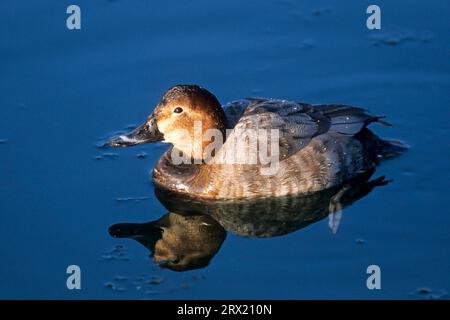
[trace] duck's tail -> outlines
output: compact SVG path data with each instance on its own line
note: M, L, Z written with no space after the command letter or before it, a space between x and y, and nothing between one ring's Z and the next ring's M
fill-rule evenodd
M377 163L381 160L392 158L400 155L406 151L409 147L405 144L400 141L396 140L388 140L382 139L375 134L368 128L364 128L354 137L360 140L363 144L365 148L368 155L369 161L373 161Z

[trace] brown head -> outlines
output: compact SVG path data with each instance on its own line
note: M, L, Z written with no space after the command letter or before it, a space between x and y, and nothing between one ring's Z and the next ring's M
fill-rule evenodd
M114 138L108 144L112 146L130 146L148 142L161 141L172 143L174 147L182 151L193 153L195 143L201 143L203 150L211 141L203 141L203 136L206 131L212 129L218 130L225 137L226 120L224 112L215 96L207 90L196 85L176 85L168 90L161 98L151 115L147 118L146 122L131 133ZM201 138L201 142L197 140Z

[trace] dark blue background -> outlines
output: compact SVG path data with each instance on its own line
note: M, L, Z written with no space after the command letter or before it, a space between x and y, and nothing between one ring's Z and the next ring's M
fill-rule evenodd
M270 1L86 1L76 0L82 11L82 30L70 31L66 27L68 1L2 1L0 5L0 242L0 298L387 298L430 298L414 291L426 286L439 297L450 288L449 128L450 50L449 5L447 1L375 1L382 9L382 30L368 30L365 26L369 1ZM211 90L222 103L247 96L275 97L319 103L336 102L364 106L376 114L385 114L395 127L391 129L377 128L377 134L406 141L412 148L403 156L383 164L376 173L396 180L388 186L378 189L345 211L339 232L333 236L325 220L286 236L269 239L246 239L229 234L220 251L207 268L181 274L156 268L148 257L148 251L133 241L112 239L107 232L108 226L119 221L143 222L156 219L166 211L154 197L148 174L165 148L157 145L115 150L117 157L95 160L106 151L95 148L99 138L119 129L143 121L166 88L177 83L197 83ZM370 292L366 287L366 266L377 263L382 268L382 290ZM78 264L82 271L82 291L69 291L66 287L66 266ZM122 244L129 260L105 260L104 254L117 244ZM159 285L141 285L140 278L158 277ZM140 202L117 202L120 197L150 197ZM124 291L114 290L104 285L109 282ZM140 159L135 156L144 150L148 157ZM361 237L365 244L355 243Z

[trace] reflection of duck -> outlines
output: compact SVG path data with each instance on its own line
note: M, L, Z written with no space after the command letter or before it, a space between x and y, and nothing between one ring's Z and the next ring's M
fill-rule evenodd
M163 267L178 271L182 271L205 267L217 252L225 238L225 229L241 236L258 237L271 237L283 235L300 229L320 220L329 215L339 213L342 208L367 195L375 187L384 185L388 182L382 177L369 181L373 171L362 174L344 185L307 195L287 196L283 197L232 201L208 201L194 200L166 190L156 189L156 195L165 207L171 212L152 222L140 224L123 223L110 226L110 234L115 237L129 237L135 239L153 252L154 259Z
M210 215L216 220L228 231L241 236L260 237L271 237L284 235L305 227L328 216L332 219L335 214L340 214L342 209L370 193L375 187L385 185L389 182L382 177L369 181L373 170L355 177L352 181L337 187L305 195L251 199L213 201L209 200L195 200L189 197L183 197L176 193L161 189L155 190L157 196L160 201L169 211L187 214L198 212ZM330 225L334 232L337 226Z
M313 105L282 100L264 99L246 99L231 103L222 109L217 99L209 91L194 85L179 85L169 89L163 96L153 112L144 124L127 135L122 135L108 142L112 146L127 146L154 141L165 141L173 144L174 148L166 152L158 162L153 172L153 179L158 187L185 194L194 198L211 199L231 199L282 196L318 191L337 186L363 172L372 169L381 158L400 153L404 149L402 145L380 139L365 127L372 122L385 124L379 117L369 115L364 109L343 105ZM227 155L244 155L257 154L256 150L272 157L269 166L276 162L280 165L270 174L261 174L261 168L268 169L266 163L259 158L254 164L234 162L229 163L207 161L213 156L216 160ZM236 142L252 130L268 130L272 139L272 129L279 133L279 140L271 144L258 135L256 144ZM174 150L188 156L193 163L185 164L174 163L173 155ZM220 142L210 154L206 152L212 141ZM200 134L196 139L195 123L201 123ZM207 132L220 133L221 137L214 136L204 139ZM279 147L278 154L269 152L274 145ZM231 130L224 143L222 139L226 133L226 128ZM196 152L200 145L202 151Z
M169 213L164 215L159 219L152 222L139 224L137 223L122 223L113 225L109 229L110 234L114 237L123 238L123 237L132 238L151 250L153 258L161 267L168 268L175 271L184 271L207 266L212 258L218 251L226 236L226 232L212 217L202 214L183 215L175 213Z

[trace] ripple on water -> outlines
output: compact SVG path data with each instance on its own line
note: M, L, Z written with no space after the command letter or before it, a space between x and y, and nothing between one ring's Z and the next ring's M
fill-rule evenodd
M306 40L302 40L295 45L296 48L299 49L307 49L312 48L316 46L313 40L309 39L304 39Z
M107 289L109 289L113 291L120 292L125 292L126 290L126 288L122 286L118 286L116 283L110 282L105 282L104 285Z
M319 7L321 8L317 8L312 11L312 15L316 17L319 17L324 15L327 14L331 13L333 11L331 7Z
M122 197L116 198L116 201L121 203L124 202L139 202L150 199L150 197L144 196L140 197Z
M102 261L108 262L109 261L127 261L131 260L124 246L122 245L116 245L111 249L102 254L99 260Z
M160 285L166 280L162 277L159 277L153 276L145 283L152 285Z
M406 30L394 30L390 31L382 31L378 33L370 34L369 39L374 46L384 45L391 46L396 46L402 43L408 42L427 43L433 40L434 36L431 32L427 31L417 32Z
M106 287L113 290L117 290L119 288L123 288L123 290L132 291L134 290L135 292L147 295L155 295L173 292L175 289L171 287L166 283L166 279L160 276L154 275L148 275L144 274L146 275L141 275L135 278L134 281L127 281L131 278L122 276L115 276L112 281L108 281L105 283Z
M140 295L149 296L170 294L180 290L186 290L192 288L194 282L207 279L204 275L199 274L195 274L190 278L193 282L187 281L184 279L178 283L174 283L174 279L170 280L160 275L161 269L157 268L152 274L143 273L137 276L132 276L116 275L110 280L104 282L104 287L110 290L118 292L134 292Z
M145 152L141 152L137 154L136 157L142 159L147 157L147 153Z
M183 282L182 284L181 282L180 288L183 289L187 289L191 288L191 285L189 283L185 282Z
M97 160L108 159L112 159L112 160L117 158L118 156L118 154L116 153L110 152L107 152L103 153L100 155L98 155L94 158Z
M109 142L111 138L117 136L125 134L133 130L138 126L134 124L130 124L117 131L114 131L106 134L102 136L97 140L96 147L100 149L104 149L109 148L108 142Z
M425 287L420 287L422 288L418 288L413 292L410 294L416 297L416 298L430 300L437 300L446 298L447 294L447 292L443 290L437 289L433 289Z
M196 281L201 280L205 280L206 278L206 276L202 275L198 275L194 274L196 275L192 275L192 280Z
M124 282L128 281L128 277L119 275L115 275L117 276L114 276L113 280L119 282Z

